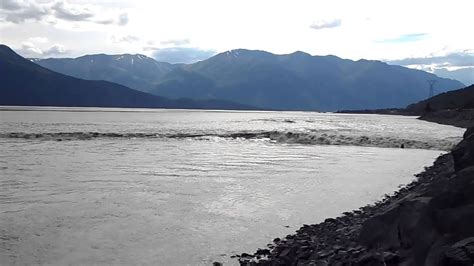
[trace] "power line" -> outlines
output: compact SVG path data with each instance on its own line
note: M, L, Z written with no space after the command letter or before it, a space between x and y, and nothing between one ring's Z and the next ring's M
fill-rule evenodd
M427 80L427 81L429 84L429 98L433 97L434 95L434 86L437 81L438 80Z

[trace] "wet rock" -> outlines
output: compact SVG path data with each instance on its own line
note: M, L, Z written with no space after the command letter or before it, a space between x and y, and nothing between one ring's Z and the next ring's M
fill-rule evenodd
M338 221L336 219L332 218L328 218L326 219L325 219L324 223L335 223Z
M316 253L316 255L320 258L324 258L329 256L333 254L335 252L332 250L324 250L326 251L321 251Z
M288 247L281 252L278 257L290 259L296 256L297 247Z
M255 254L256 255L270 255L270 251L267 249L258 249Z
M454 148L452 152L454 160L456 170L460 170L469 166L474 166L474 128L471 128L466 131L464 135L464 139Z
M253 258L253 255L251 255L247 253L243 253L239 256L242 258Z
M383 252L383 258L384 262L392 264L395 264L399 262L400 260L400 256L399 258L398 254L391 252Z
M472 266L473 262L465 252L461 249L451 249L446 252L444 259L443 257L443 265L446 266Z
M463 249L469 256L472 259L470 260L474 259L474 237L470 237L462 240L458 242L453 245L453 248Z
M298 252L296 257L299 261L300 260L304 261L309 259L311 255L312 252L309 250L305 250L307 251Z
M462 240L456 243L449 248L445 253L443 260L443 265L449 266L454 265L458 265L462 266L467 265L471 266L474 265L474 237L470 237Z
M467 129L463 135L463 139L465 139L470 138L473 134L474 136L474 127L471 127Z
M364 245L369 247L379 247L385 249L410 248L415 241L421 241L416 237L421 234L427 234L432 235L434 230L431 220L425 218L430 211L429 204L431 198L427 197L419 197L399 203L395 203L379 214L373 216L365 221L362 227L359 240Z
M368 253L363 256L357 261L358 265L363 266L384 266L386 265L383 259L380 254L370 253Z
M327 266L330 264L325 260L320 260L316 262L315 265L316 266Z

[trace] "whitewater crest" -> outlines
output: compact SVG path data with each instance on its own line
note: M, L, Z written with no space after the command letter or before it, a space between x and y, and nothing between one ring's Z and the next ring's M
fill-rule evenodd
M59 141L103 139L109 138L114 139L193 139L202 140L229 139L252 140L263 140L271 143L292 144L321 145L337 145L398 148L430 149L437 150L450 150L460 140L457 138L449 138L441 140L437 139L432 140L428 139L421 140L407 139L400 137L391 137L374 135L370 136L363 134L346 134L338 132L317 131L307 132L275 131L265 131L249 132L243 131L223 134L215 133L188 133L172 134L150 133L127 133L105 132L66 132L36 133L14 132L0 134L0 138L30 139Z

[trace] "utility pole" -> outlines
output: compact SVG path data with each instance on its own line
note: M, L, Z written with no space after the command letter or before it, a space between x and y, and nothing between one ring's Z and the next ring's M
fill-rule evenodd
M429 97L427 98L430 98L434 96L434 86L437 81L438 80L429 80L427 81L429 84Z

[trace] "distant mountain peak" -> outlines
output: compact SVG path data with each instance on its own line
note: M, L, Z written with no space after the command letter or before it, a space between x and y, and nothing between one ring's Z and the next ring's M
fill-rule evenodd
M150 60L155 61L155 60L144 55L140 54L124 54L120 55L113 55L112 58L117 61L122 61L126 63L128 62L130 65L134 65L136 61L137 62L144 60Z
M364 63L375 63L379 64L388 65L388 64L379 60L362 59L360 59L355 62Z
M267 57L272 56L291 57L312 57L312 55L308 53L299 50L289 54L276 54L261 50L238 49L232 49L216 55L215 57L219 57L236 58L244 56L249 57L263 57L261 56Z
M296 51L288 55L294 56L309 57L310 57L312 56L308 53L301 51L297 50L299 51Z
M11 53L15 53L14 52L11 48L6 45L2 44L0 44L0 50L5 51L7 51Z
M239 56L239 52L241 51L238 50L229 50L224 53L224 54L231 57L237 57Z
M114 54L110 55L101 53L97 54L86 55L75 58L61 58L35 59L30 61L57 72L79 78L94 80L104 80L119 83L128 87L146 92L153 87L157 80L169 72L178 67L169 63L159 62L142 54L131 54L127 53L121 54Z
M234 58L244 56L251 56L270 55L274 55L271 53L266 51L260 50L254 50L244 49L238 48L240 49L234 49L226 51L216 55L216 56L213 57L232 57Z
M143 60L148 59L155 60L142 54L120 54L118 55L110 55L116 60L121 60L126 59L124 60L130 59Z
M18 55L9 47L3 44L0 44L0 55L2 56L17 57Z

